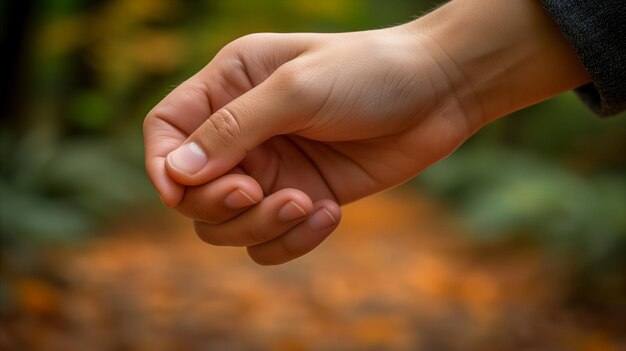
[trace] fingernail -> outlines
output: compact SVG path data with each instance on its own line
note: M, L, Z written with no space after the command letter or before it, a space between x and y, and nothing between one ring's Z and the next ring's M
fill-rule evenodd
M251 196L241 189L236 189L227 195L224 201L226 206L233 209L238 209L250 206L257 203Z
M180 171L189 175L192 175L198 172L205 166L208 161L207 157L203 150L194 141L183 145L169 154L168 157L168 161L172 167Z
M325 208L322 208L319 210L308 219L308 222L311 227L316 230L322 230L332 226L336 224L337 222L336 218L334 217L332 213Z
M280 210L278 214L278 218L283 221L289 221L297 219L303 217L307 215L306 211L299 205L295 201L290 201L283 206Z

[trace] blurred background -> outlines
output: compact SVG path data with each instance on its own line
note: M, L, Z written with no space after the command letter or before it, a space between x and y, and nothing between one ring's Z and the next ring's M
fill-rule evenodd
M0 139L0 349L5 350L586 350L626 350L626 115L601 119L589 112L570 92L490 124L452 155L404 186L345 207L341 228L316 250L305 257L280 267L258 267L247 258L244 250L208 247L194 236L190 223L162 206L144 174L141 125L146 112L179 83L205 65L223 44L248 33L266 31L349 31L383 27L407 21L434 7L436 1L318 0L314 1L174 0L35 0L1 2L4 85Z

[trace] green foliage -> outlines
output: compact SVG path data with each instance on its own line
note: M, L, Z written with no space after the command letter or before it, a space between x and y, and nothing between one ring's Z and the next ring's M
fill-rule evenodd
M129 207L155 202L156 197L143 173L141 137L141 123L145 113L174 86L207 63L224 44L247 33L265 31L346 31L381 27L407 21L434 6L437 1L402 0L389 3L375 0L265 1L197 1L147 0L92 2L81 0L39 1L31 20L24 55L24 69L14 89L20 89L17 113L3 121L0 139L0 230L3 242L22 243L72 240L95 229L103 220L123 212ZM582 258L609 257L624 244L624 173L626 141L626 117L601 120L586 110L573 94L567 94L503 119L483 130L456 153L419 177L423 188L447 199L473 224L476 241L495 242L512 236L532 235L541 243L564 252L583 252Z
M407 20L430 4L417 5L411 0L398 1L392 6L380 1L333 0L309 1L197 1L147 0L92 2L81 0L38 1L29 19L23 65L18 84L9 88L18 91L17 112L2 123L0 179L0 239L3 243L24 244L73 241L96 229L104 221L124 212L130 207L154 203L157 197L144 174L141 123L146 112L174 86L205 65L222 46L240 36L259 31L347 31L388 25Z
M601 119L587 111L571 92L564 95L506 117L485 128L453 154L426 171L415 180L421 190L428 192L444 200L458 211L469 228L469 239L479 245L493 245L529 241L545 248L547 253L571 265L578 284L572 294L594 299L593 303L612 306L607 296L626 291L626 280L621 270L626 264L626 160L623 152L626 148L626 115ZM623 301L619 296L610 301Z
M581 253L580 258L593 260L604 256L626 243L626 185L619 174L605 174L585 177L575 174L526 152L510 148L499 148L471 147L460 151L427 171L418 178L423 187L452 201L473 228L473 238L481 242L492 242L522 235L533 236L535 240L560 251Z
M136 135L130 140L90 139L70 138L66 140L46 143L42 135L30 135L20 140L4 133L3 139L8 141L2 144L2 175L0 179L0 240L5 244L40 244L72 241L94 231L97 224L116 215L122 215L122 210L141 204L154 197L139 162L128 154L129 150L136 154L137 148L130 145L140 140Z
M108 99L97 91L86 91L84 92L77 93L68 110L68 117L74 125L82 129L88 131L97 131L106 129L112 122L114 114L112 107L109 103Z

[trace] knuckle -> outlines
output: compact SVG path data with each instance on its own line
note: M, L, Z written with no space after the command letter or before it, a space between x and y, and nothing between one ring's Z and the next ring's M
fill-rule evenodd
M165 116L166 116L165 108L162 103L151 109L145 117L143 121L143 130L145 134L149 127L153 126L160 121L165 122L166 120Z
M307 87L310 85L311 78L305 66L299 63L291 61L293 62L285 64L276 70L274 81L276 87L287 94L290 98L299 98L303 97Z
M261 43L267 40L269 33L251 33L240 37L232 41L224 47L227 50L231 50L237 52L242 52L254 45Z
M241 127L236 117L230 111L225 108L219 110L207 120L208 128L204 128L201 137L205 140L213 140L217 138L222 142L230 142L238 139L241 135Z
M241 42L246 44L251 43L261 42L265 40L266 40L268 33L250 33L239 38L238 40Z
M143 121L142 128L144 135L148 133L148 130L151 123L153 123L153 116L151 113L153 112L149 112L146 116Z

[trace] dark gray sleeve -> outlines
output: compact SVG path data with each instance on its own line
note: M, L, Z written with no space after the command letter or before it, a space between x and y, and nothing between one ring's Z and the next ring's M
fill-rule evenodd
M593 111L602 116L613 115L626 110L626 0L540 0L547 11L558 25L563 34L569 41L591 77L592 83L580 87L575 90L580 97Z

